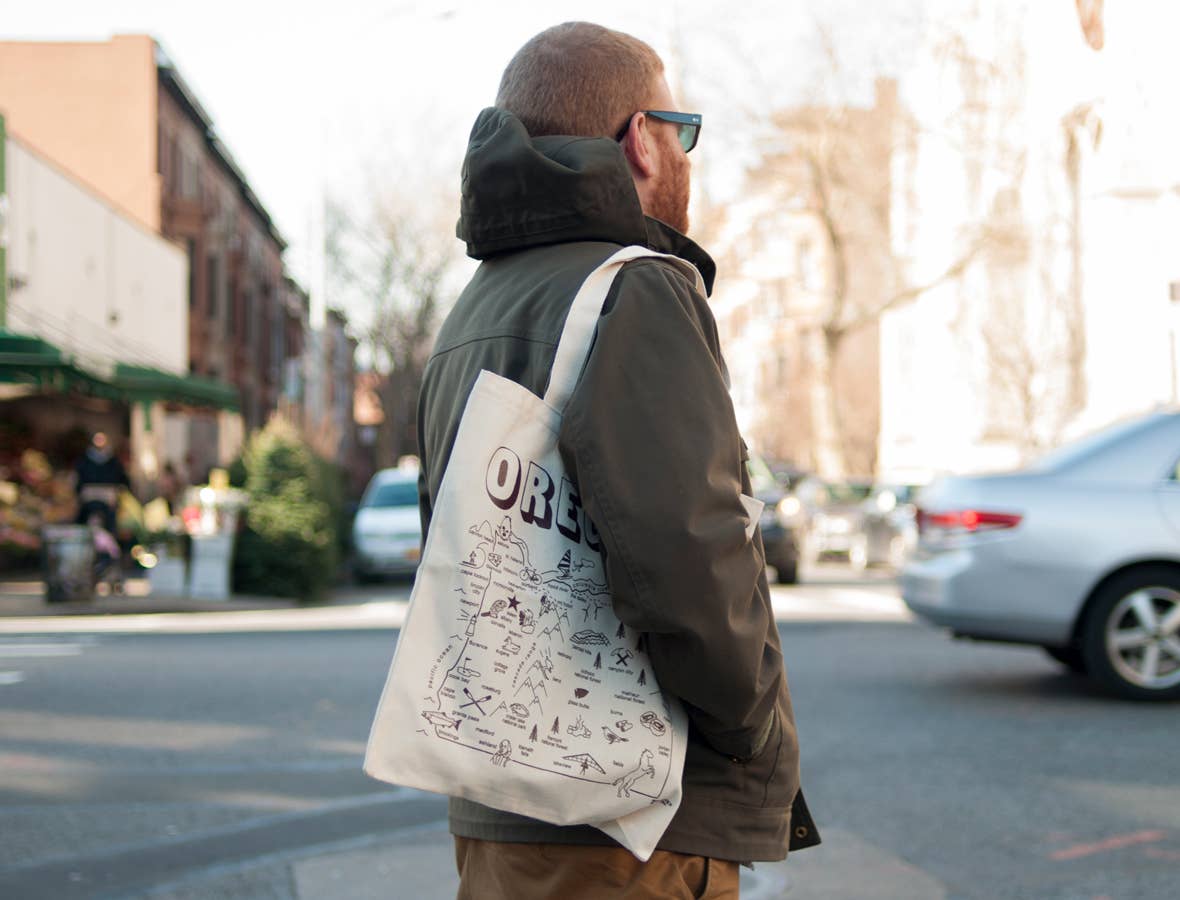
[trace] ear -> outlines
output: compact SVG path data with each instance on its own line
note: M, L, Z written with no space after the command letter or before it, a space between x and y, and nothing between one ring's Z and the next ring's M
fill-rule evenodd
M657 172L657 165L652 143L653 138L646 115L639 111L632 118L625 136L621 143L624 154L636 180L650 178Z

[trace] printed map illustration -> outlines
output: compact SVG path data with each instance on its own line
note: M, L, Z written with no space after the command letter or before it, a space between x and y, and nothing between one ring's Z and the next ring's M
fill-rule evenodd
M592 540L555 539L552 530L534 544L565 548L556 559L536 559L525 536L538 533L533 521L516 509L488 504L489 518L471 524L465 555L454 561L452 588L454 632L432 657L423 688L420 733L482 753L472 763L505 767L523 765L598 784L624 798L639 795L661 802L671 766L674 729L637 633L621 624L611 608L601 557Z

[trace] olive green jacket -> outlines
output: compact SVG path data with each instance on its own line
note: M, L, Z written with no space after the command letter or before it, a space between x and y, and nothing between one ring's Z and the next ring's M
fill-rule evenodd
M760 536L747 541L740 494L751 492L715 325L706 300L679 269L655 258L629 262L613 282L579 385L564 412L558 449L601 536L613 605L621 621L643 633L660 687L684 701L690 721L682 803L659 848L740 861L783 859L788 849L818 842L799 794L799 753L776 624L772 613ZM485 368L543 395L566 312L584 277L622 245L639 244L689 260L699 268L710 291L715 271L713 261L686 237L643 213L619 145L607 139L529 136L519 121L502 110L488 109L476 121L464 167L459 236L480 265L443 325L425 373L419 408L422 517L426 532L466 399L479 372ZM452 797L449 824L456 835L489 840L609 844L611 839L591 827L559 828Z

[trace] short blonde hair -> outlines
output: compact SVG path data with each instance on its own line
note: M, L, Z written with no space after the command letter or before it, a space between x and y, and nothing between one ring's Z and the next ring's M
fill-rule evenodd
M532 137L559 134L615 137L632 114L649 104L664 66L652 47L635 37L586 22L568 22L545 30L528 41L515 55L503 74L495 104L519 118Z

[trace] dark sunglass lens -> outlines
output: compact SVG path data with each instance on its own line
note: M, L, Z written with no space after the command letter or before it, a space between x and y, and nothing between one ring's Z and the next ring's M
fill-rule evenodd
M678 137L683 149L686 153L692 150L696 143L699 126L691 124L681 124L678 129Z

